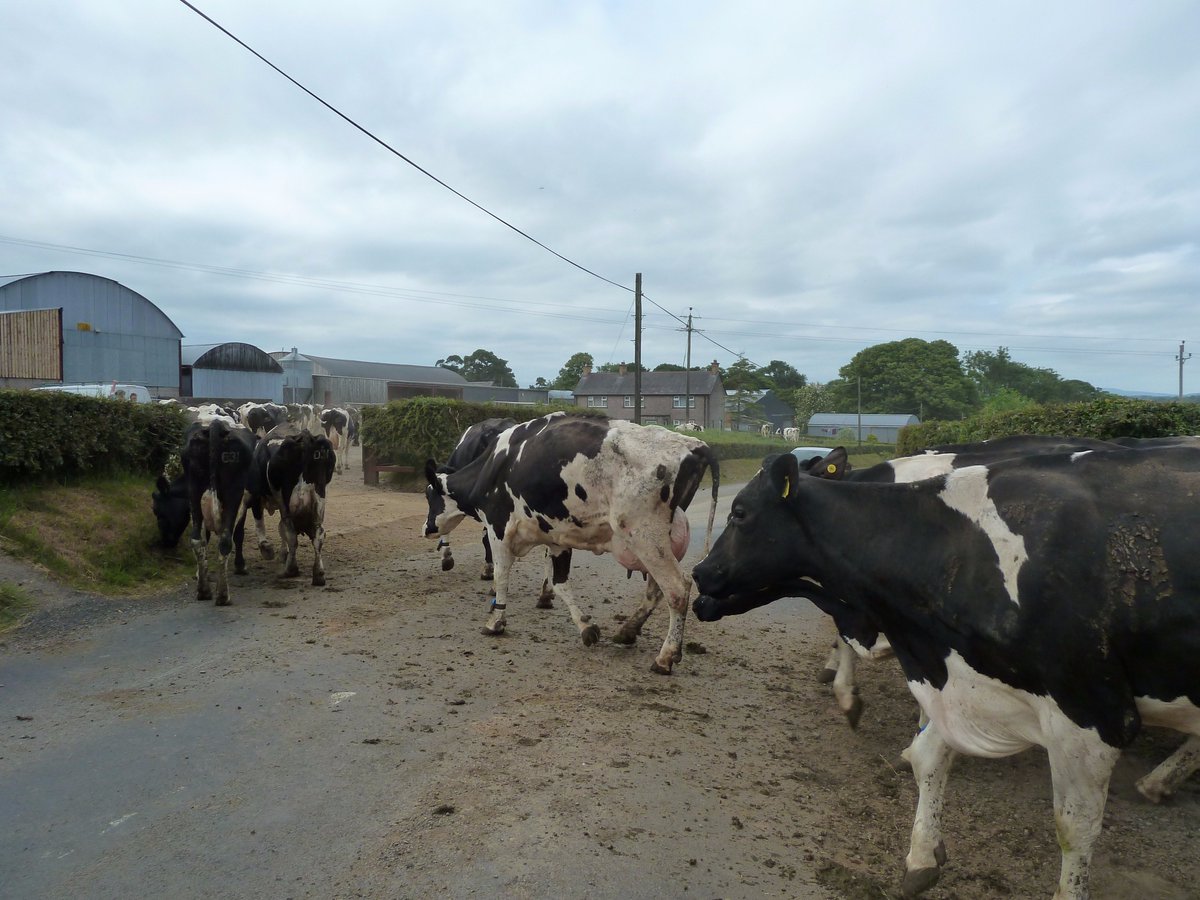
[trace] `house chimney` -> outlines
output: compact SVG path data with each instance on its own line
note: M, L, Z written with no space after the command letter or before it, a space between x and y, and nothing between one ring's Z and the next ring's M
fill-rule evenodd
M582 374L584 377L592 375L592 364L584 364L582 371Z
M619 365L618 372L619 375L624 376L627 374L627 366L625 362L621 362Z
M713 360L709 367L709 371L714 375L719 374L719 364L717 360Z

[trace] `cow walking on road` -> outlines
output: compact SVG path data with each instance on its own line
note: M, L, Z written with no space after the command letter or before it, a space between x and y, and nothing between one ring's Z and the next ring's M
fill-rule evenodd
M1200 531L1200 452L1169 447L1152 452L1125 450L1043 455L969 467L913 484L833 482L803 474L791 453L771 458L733 502L726 530L694 572L699 589L698 608L712 601L758 605L775 597L803 595L805 583L871 615L882 627L929 722L913 744L911 760L920 793L902 890L910 897L934 885L947 858L939 825L946 779L956 753L997 758L1042 745L1049 755L1062 864L1056 898L1085 899L1092 848L1101 828L1109 778L1120 752L1146 724L1172 728L1191 736L1163 779L1167 785L1189 770L1200 733L1200 560L1194 550L1194 535Z
M651 581L642 607L632 618L639 628L661 596L667 596L671 619L666 638L652 668L667 675L682 656L683 629L691 583L678 564L691 537L685 512L707 468L713 471L713 502L709 518L710 534L719 480L717 458L704 442L659 427L554 414L507 428L482 456L452 474L438 473L435 461L427 461L429 512L424 534L431 538L444 536L466 517L480 519L486 526L494 555L496 596L483 632L497 635L505 630L509 575L513 561L535 547L612 553L625 568L646 573ZM553 593L567 605L585 646L597 643L600 629L582 614L556 567Z

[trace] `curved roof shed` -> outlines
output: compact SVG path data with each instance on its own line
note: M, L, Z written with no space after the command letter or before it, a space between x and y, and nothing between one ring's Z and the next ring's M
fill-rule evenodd
M184 396L195 398L237 400L266 400L283 403L283 369L277 360L256 346L240 342L228 342L219 344L183 345L180 355Z

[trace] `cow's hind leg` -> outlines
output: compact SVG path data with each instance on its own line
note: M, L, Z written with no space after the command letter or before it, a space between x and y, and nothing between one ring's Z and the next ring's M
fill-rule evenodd
M234 527L233 537L234 547L234 572L238 575L243 575L247 574L247 570L243 550L245 526L245 509L242 514L238 519Z
M830 652L822 669L817 677L818 682L824 684L829 684L833 682L837 675L840 658L840 649L844 642L838 635L831 646Z
M553 594L565 604L585 646L594 646L600 638L599 625L591 622L591 616L583 613L576 602L568 582L571 559L570 550L551 555L552 571L551 575Z
M556 565L565 565L569 571L571 556L571 549L552 550L547 546L544 559L545 573L540 592L535 607L539 609L550 609L554 608L553 598L555 585L554 574ZM559 563L556 558L564 554L566 558L564 563Z
M481 580L490 581L494 579L494 562L489 537L485 528L482 539L485 561L481 573Z
M1193 734L1166 760L1136 783L1138 791L1148 800L1157 804L1169 796L1200 767L1200 734Z
M614 643L625 645L631 645L636 642L646 621L664 597L661 589L653 578L647 578L646 587L643 600L636 611L624 621L612 639Z
M651 666L651 670L660 674L670 674L674 664L682 659L682 653L685 619L693 580L685 575L672 554L669 540L655 547L655 552L641 559L651 579L655 581L667 600L670 612L670 619L666 636L659 652Z
M299 575L299 570L297 558L297 549L298 537L294 522L281 511L280 527L279 525L281 541L283 545L284 563L283 577L295 577Z
M947 858L941 831L941 815L944 804L946 783L956 754L945 742L936 726L930 725L919 734L911 746L911 761L919 796L911 837L909 853L906 858L902 892L904 897L914 897L933 886L937 881Z
M261 500L256 500L249 506L254 519L256 536L261 558L265 560L272 560L275 554L274 550L267 536L263 509Z
M832 685L833 693L838 706L846 717L851 728L856 727L861 716L863 706L855 680L857 660L855 652L845 640L839 637L836 648L838 659L837 669Z
M205 529L195 528L192 533L191 540L191 545L196 558L197 566L196 578L197 582L196 601L206 602L211 599L211 588L208 577L207 551L209 532Z

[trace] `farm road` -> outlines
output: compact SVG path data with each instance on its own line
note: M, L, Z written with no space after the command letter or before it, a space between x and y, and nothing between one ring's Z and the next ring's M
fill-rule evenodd
M670 678L648 672L666 620L656 612L637 648L581 645L564 610L533 609L541 565L533 558L518 564L507 636L489 639L477 633L486 613L477 527L465 524L455 535L456 569L442 574L432 544L418 537L423 498L360 485L357 465L333 485L328 512L327 589L276 577L276 564L251 558L251 575L234 580L232 608L191 601L191 585L155 598L104 600L61 590L7 560L0 577L19 576L47 605L0 649L0 897L356 897L821 898L895 896L916 798L910 776L885 764L908 740L914 708L893 662L862 667L866 713L851 733L813 676L823 656L828 626L807 604L795 600L711 626L689 621L690 652ZM1030 753L1004 761L961 760L953 778L946 825L951 865L930 898L1049 896L1058 870L1044 755ZM1138 801L1131 784L1178 741L1160 737L1141 742L1117 771L1094 882L1096 897L1186 897L1200 878L1194 833L1200 822L1200 786L1190 782L1173 804L1156 809ZM572 580L607 637L641 590L610 558L578 555ZM695 529L703 529L708 494L699 495L692 511Z

